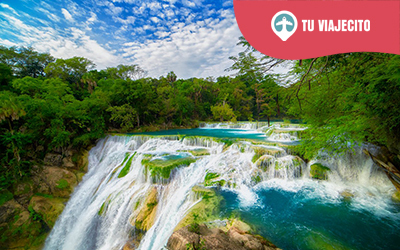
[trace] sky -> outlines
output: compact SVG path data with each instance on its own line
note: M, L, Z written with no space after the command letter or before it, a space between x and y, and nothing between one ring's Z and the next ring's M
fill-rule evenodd
M233 64L228 56L235 56L244 49L236 45L241 34L236 22L233 7L233 0L162 0L158 1L148 0L144 1L134 0L0 0L0 45L32 47L39 52L46 52L57 58L70 58L76 56L88 58L94 62L99 70L123 64L137 64L148 72L148 76L157 78L173 70L179 78L233 75L224 70Z

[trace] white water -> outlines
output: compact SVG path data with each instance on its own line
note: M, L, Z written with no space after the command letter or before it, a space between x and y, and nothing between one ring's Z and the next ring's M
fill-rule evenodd
M327 181L315 181L310 179L308 166L298 158L287 154L283 148L266 145L253 145L249 142L237 143L223 151L223 144L219 144L208 138L192 138L180 140L176 137L154 138L139 136L110 136L100 141L89 153L89 170L75 191L48 238L44 249L53 250L58 249L73 250L88 249L121 249L135 232L134 223L136 216L144 204L145 198L153 188L157 188L158 196L157 214L154 224L144 236L138 248L143 250L163 248L174 229L187 212L198 200L193 198L192 187L202 183L206 174L212 172L221 175L214 180L225 180L225 188L237 193L243 207L256 205L258 198L256 191L261 188L272 188L296 191L308 189L310 198L315 197L331 202L339 202L341 198L340 193L345 190L354 194L353 205L356 209L367 209L378 214L386 214L388 198L394 189L382 171L360 152L355 156L338 157L336 158L322 157L318 161L331 168ZM197 161L186 167L182 167L172 171L169 180L158 180L154 184L152 178L146 175L141 161L147 153L156 158L166 155L191 154L185 151L194 149L207 149L212 155L197 157ZM129 173L125 177L117 178L122 167L118 168L124 160L126 153L132 156L135 152ZM260 158L257 162L253 163L254 147L262 147L274 153ZM98 214L104 203L103 215Z

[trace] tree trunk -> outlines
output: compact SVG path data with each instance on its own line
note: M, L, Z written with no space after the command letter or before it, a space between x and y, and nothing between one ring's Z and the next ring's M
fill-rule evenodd
M270 127L270 118L271 117L267 116L268 122L268 127Z

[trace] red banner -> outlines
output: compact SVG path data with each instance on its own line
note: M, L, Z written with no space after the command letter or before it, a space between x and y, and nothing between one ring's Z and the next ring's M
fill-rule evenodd
M234 8L237 22L243 35L252 46L262 53L272 57L284 59L303 59L312 58L334 54L352 52L378 52L400 54L400 1L295 1L245 0L234 0Z

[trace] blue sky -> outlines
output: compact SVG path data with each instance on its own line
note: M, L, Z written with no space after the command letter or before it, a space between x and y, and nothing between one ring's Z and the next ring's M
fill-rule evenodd
M236 54L243 49L236 45L241 34L236 22L233 9L233 0L164 0L160 1L120 0L89 0L85 1L75 0L0 0L0 45L11 46L30 46L40 52L48 52L57 58L69 58L75 56L82 56L91 60L96 64L98 69L102 69L120 64L138 64L148 72L148 76L155 77L166 75L169 71L173 71L181 78L228 75L232 73L223 71L232 64L228 57Z

